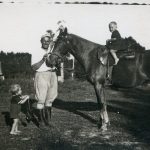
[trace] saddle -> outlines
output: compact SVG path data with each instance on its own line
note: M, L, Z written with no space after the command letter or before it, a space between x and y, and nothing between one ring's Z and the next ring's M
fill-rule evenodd
M112 68L113 70L112 66L114 66L115 62L115 61L111 54L109 49L105 46L105 48L103 52L101 53L102 52L98 51L98 58L102 64L106 66L107 67L106 80L106 85L110 85L112 84L111 81L112 83L111 79L112 73ZM126 50L119 51L116 53L119 59L134 59L135 57L135 51L131 51L128 49L124 49Z
M101 62L103 65L107 65L112 66L114 65L115 61L111 54L109 48L108 50L107 46L105 46L105 49L103 53L100 53L98 50L98 58ZM125 50L121 50L116 53L116 55L117 55L119 59L134 59L135 57L135 51L128 49L123 49Z
M129 49L125 49L127 50L118 51L116 54L119 59L134 59L135 57L135 51L130 51ZM108 60L109 66L113 66L115 62L115 61L110 52L108 52Z
M116 53L116 55L117 55L119 59L134 59L135 57L136 50L138 53L137 49L139 49L139 45L132 37L130 37L123 39L123 37L120 41L119 46L118 44L119 49ZM114 65L115 62L113 57L112 56L110 52L111 47L110 43L106 43L105 48L103 49L106 49L102 51L104 52L98 52L98 58L102 63L102 64L106 65L106 63L109 63L109 67L110 66ZM106 58L106 57L108 58L107 61L108 62L104 61ZM142 48L141 52L144 50ZM107 52L107 56L106 54ZM141 48L143 47L140 47Z

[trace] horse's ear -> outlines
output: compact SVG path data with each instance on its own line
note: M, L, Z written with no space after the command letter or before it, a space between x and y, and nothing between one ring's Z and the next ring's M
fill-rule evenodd
M66 36L68 33L68 31L66 27L64 30L64 35Z

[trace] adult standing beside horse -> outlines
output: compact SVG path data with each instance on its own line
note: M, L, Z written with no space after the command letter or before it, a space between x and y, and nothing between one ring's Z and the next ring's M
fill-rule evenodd
M40 112L40 116L41 122L45 122L47 125L49 120L51 116L51 110L52 104L55 99L56 98L58 93L57 88L58 90L58 84L56 72L56 68L54 67L48 67L46 64L46 59L48 56L48 51L50 43L52 40L51 34L48 35L44 35L41 39L41 41L42 47L39 49L37 54L32 55L32 69L37 72L35 72L34 83L35 93L35 97L37 101L37 105L36 107L39 111Z

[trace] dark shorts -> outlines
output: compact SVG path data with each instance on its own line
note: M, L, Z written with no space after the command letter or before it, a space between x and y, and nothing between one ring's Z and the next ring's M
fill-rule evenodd
M108 43L106 46L110 49L117 50L118 51L123 50L127 50L128 48L128 46L125 40L123 39L120 40L113 43Z

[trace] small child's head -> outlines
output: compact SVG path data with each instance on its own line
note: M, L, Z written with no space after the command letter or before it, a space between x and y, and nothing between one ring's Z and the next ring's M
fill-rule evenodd
M18 84L14 84L10 86L10 90L9 90L12 95L21 95L22 93L21 86Z
M113 21L109 23L109 28L110 32L112 32L116 30L117 28L117 23L114 21Z

